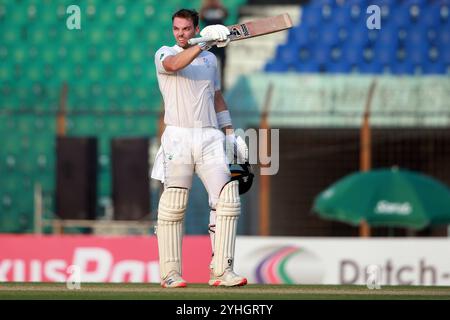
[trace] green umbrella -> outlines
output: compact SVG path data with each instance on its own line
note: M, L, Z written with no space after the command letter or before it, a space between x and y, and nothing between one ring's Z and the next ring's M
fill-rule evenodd
M395 169L382 169L355 173L341 179L319 194L314 201L313 210L318 213L321 217L358 225L364 220L371 226L405 227L415 229L421 229L429 225L450 224L450 189L440 182L426 175L406 170Z

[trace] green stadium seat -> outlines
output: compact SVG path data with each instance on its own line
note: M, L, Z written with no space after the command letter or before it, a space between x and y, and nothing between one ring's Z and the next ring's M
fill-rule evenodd
M114 48L110 45L103 45L103 46L99 48L100 53L99 55L102 62L102 63L107 64L111 63L113 61L115 53L114 52Z
M94 134L95 130L95 120L94 116L90 115L78 115L72 117L72 120L74 124L73 128L71 130L71 134L80 135L90 135Z
M85 63L87 60L87 51L85 47L79 44L70 47L69 54L70 57L72 62L76 64L79 63Z
M1 43L3 43L7 45L13 45L19 41L20 31L16 26L6 25L7 26L2 26L2 31L0 34Z
M17 99L15 95L15 89L13 85L9 82L4 82L0 83L0 93L2 97L0 100L0 109L11 109L11 110L15 108L17 104Z
M18 167L21 174L23 175L27 175L32 174L34 167L34 161L28 156L23 155L20 160L19 165ZM28 180L25 180L24 183L24 187L29 187L29 185Z
M56 61L58 54L58 52L56 47L52 45L53 46L46 45L42 45L39 50L41 54L41 61L48 64L54 63Z
M10 48L5 45L2 45L1 41L0 44L0 59L5 60L9 59L10 53Z
M28 58L28 50L29 50L28 46L24 43L17 41L14 45L10 46L10 54L8 59L11 64L18 63L16 64L21 64L26 62Z
M17 167L17 156L14 154L18 154L20 152L17 150L13 150L13 152L9 152L4 159L6 168L10 171L15 172ZM5 180L9 182L8 178L7 180L6 178ZM13 181L15 180L11 179L13 183Z
M8 21L12 25L17 26L22 25L28 22L28 16L27 12L28 6L27 8L26 4L20 3L15 2L14 5L9 6L8 11L6 16Z
M12 207L13 206L12 191L11 193L6 190L4 190L1 195L1 206L3 210L1 210L0 212L2 212L4 210L8 210L9 211ZM15 192L15 189L14 190Z
M144 61L145 57L145 53L146 49L144 46L137 44L136 44L129 47L129 61L135 63L140 63Z
M4 21L6 14L7 10L7 6L6 3L0 3L0 21Z
M39 13L39 21L42 23L46 23L44 24L49 25L55 22L55 16L57 16L58 12L58 7L57 2L53 1L46 1L46 3L44 4L40 4L39 7L43 10L39 10L38 15Z
M101 6L101 10L97 10L97 17L95 18L98 18L100 23L102 23L104 25L108 25L113 23L115 19L115 16L113 8L114 8L114 4L112 3L108 4L106 4Z
M67 64L61 64L57 66L56 70L56 76L61 83L69 80L72 78L73 68L71 65Z
M6 63L1 65L0 66L0 85L2 89L5 88L5 87L9 80L14 78L14 73L13 68L11 64ZM8 93L3 91L2 96Z
M88 33L88 37L89 45L98 45L103 43L105 36L106 38L106 33L104 29L100 27L94 27L96 28L91 28L90 32Z
M115 76L118 81L122 82L126 82L130 80L131 78L132 70L125 64L121 64L117 66L115 70Z
M23 65L25 70L27 79L34 82L40 80L42 74L43 64L40 62L36 62L30 62L26 64Z
M97 63L92 63L88 66L87 67L87 77L89 82L96 82L102 79L103 75L103 69L101 64Z
M64 22L67 17L67 15L66 11L69 4L70 6L70 3L65 4L61 1L59 1L57 2L56 11L56 16L57 20L62 22L63 20Z
M130 26L133 26L140 25L144 24L146 17L146 6L141 3L137 2L132 4L127 14L127 21Z
M28 30L27 43L32 44L38 45L39 46L42 44L47 44L48 46L48 31L49 31L47 26L43 24L38 25L31 27L33 28L28 28Z
M102 195L111 195L112 192L111 187L111 177L109 174L103 173L104 174L100 174L100 178L101 178L98 183L98 193L100 193Z

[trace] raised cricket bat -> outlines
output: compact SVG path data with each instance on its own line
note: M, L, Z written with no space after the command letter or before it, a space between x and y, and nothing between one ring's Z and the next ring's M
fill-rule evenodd
M229 37L231 41L243 40L244 39L251 38L268 34L285 30L293 27L293 25L289 14L286 13L279 15L251 21L244 23L227 26L230 31ZM188 41L191 45L197 44L201 42L205 42L214 40L208 37L200 37L198 38L193 38Z

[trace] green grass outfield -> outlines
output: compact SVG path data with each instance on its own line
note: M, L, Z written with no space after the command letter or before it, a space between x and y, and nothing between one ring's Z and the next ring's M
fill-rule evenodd
M377 300L381 299L396 300L422 299L427 300L450 300L450 287L414 286L385 286L378 290L369 290L366 286L338 285L248 285L243 287L227 288L221 288L211 287L205 284L190 284L187 288L165 289L156 284L81 284L81 290L69 290L64 283L12 283L0 282L0 300L14 299L73 299L82 300L87 299L91 300L116 299L139 300L145 299L156 300L198 300L266 300L289 299L306 300L311 299L356 300Z

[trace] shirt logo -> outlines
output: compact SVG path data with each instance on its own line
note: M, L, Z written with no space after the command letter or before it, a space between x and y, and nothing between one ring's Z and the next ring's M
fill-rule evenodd
M207 68L210 68L210 61L206 58L204 56L203 61Z

